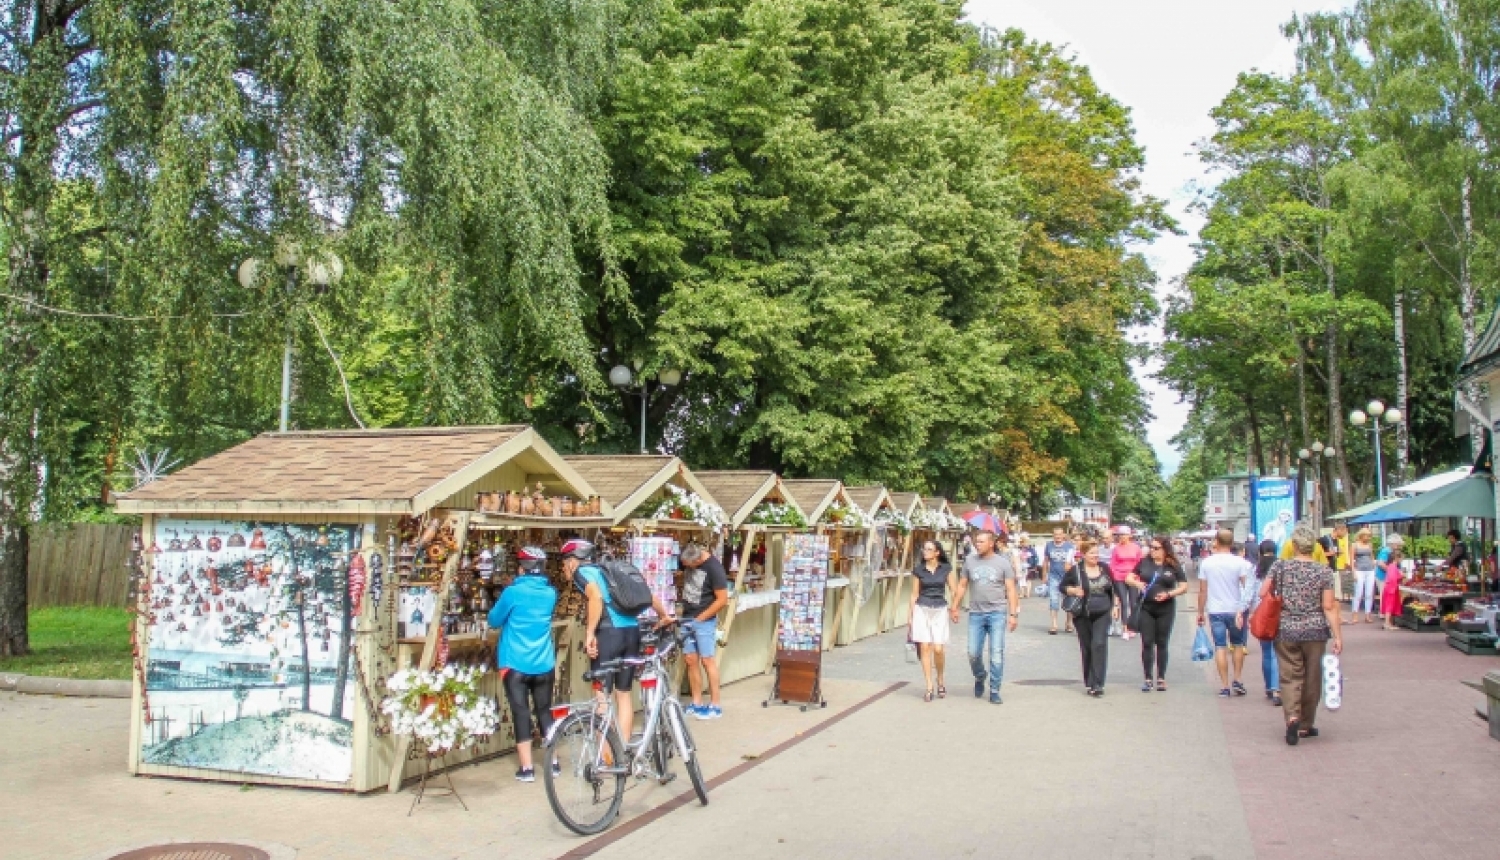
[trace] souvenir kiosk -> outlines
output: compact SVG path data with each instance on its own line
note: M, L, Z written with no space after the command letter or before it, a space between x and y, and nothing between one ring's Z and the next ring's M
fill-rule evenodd
M728 605L720 615L719 638L721 649L718 660L722 685L768 672L775 657L775 641L779 609L781 564L785 534L806 530L806 516L774 473L769 471L698 471L694 475L723 509L727 519L726 567L732 580Z
M831 543L835 576L848 581L847 590L841 599L831 635L836 645L846 645L881 632L881 595L885 576L899 569L901 537L907 527L903 516L897 511L883 486L845 487L846 495L864 515L865 524L862 528L836 529Z
M412 749L410 738L394 736L380 707L387 679L398 669L492 660L484 616L514 573L514 548L524 542L553 547L566 535L592 535L613 524L613 508L529 426L275 433L260 436L119 498L119 512L143 515L143 560L138 592L129 766L134 774L358 791L400 787L405 778L510 752L515 743L495 674L484 676L484 691L502 702L501 729L478 746L432 759ZM583 645L576 620L582 602L565 595L554 626L563 688Z
M900 520L905 526L904 532L896 540L900 548L894 555L900 560L881 572L879 599L881 603L880 616L880 631L885 632L906 625L909 610L910 588L915 587L915 579L911 575L919 555L920 541L935 534L928 524L929 514L919 493L892 493L891 503L902 516Z
M850 497L840 481L832 479L784 479L783 483L807 516L809 524L817 535L828 535L830 547L830 569L836 573L839 569L839 557L844 535L864 534L873 523ZM834 646L844 602L849 599L849 578L838 574L827 579L823 609L822 650L829 650Z

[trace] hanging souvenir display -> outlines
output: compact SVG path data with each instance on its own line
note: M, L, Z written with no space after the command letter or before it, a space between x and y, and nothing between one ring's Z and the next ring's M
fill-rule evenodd
M367 582L366 573L366 567L362 555L357 552L352 554L348 567L347 576L350 605L354 613L358 614L362 605L362 601Z
M253 551L265 551L267 547L262 529L253 529L252 537L250 542L249 549Z
M376 607L380 607L383 594L383 559L379 553L373 553L371 557L369 567L369 589L372 601Z

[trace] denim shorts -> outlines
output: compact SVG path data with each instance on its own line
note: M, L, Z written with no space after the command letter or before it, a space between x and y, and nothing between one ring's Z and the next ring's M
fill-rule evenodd
M1237 627L1235 623L1236 614L1231 613L1211 614L1208 617L1215 648L1238 647L1244 649L1246 645L1246 639L1248 628L1248 619L1246 619L1244 625Z
M713 658L716 654L716 647L717 617L706 621L686 620L681 622L687 635L683 648L683 654L696 654L704 658Z

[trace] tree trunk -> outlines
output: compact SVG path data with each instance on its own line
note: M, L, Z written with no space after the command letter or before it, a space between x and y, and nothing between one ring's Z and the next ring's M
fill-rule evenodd
M333 719L344 720L343 704L350 665L350 654L353 647L351 632L352 607L346 566L340 593L341 619L338 656L336 674L329 714ZM353 551L352 543L349 557L353 558ZM341 580L335 575L336 585Z
M1251 433L1252 453L1252 465L1248 471L1253 474L1266 472L1267 468L1259 418L1250 397L1245 397L1245 404Z
M1395 341L1397 356L1396 403L1402 414L1402 420L1396 424L1396 448L1398 481L1403 482L1408 479L1409 447L1409 430L1407 349L1404 319L1405 309L1405 298L1404 291L1398 280L1394 296L1393 316Z
M1460 308L1463 338L1463 351L1466 358L1469 354L1477 337L1475 313L1477 301L1472 275L1471 260L1474 231L1474 220L1472 206L1473 181L1466 167L1461 184L1461 210L1462 232L1458 259L1459 274ZM1470 431L1471 459L1476 458L1482 448L1484 427L1468 416ZM1465 395L1473 402L1479 402L1477 383L1470 382L1465 385Z
M1336 311L1326 323L1324 332L1326 373L1328 388L1327 394L1330 441L1336 450L1337 477L1341 485L1344 508L1353 507L1353 501L1343 429L1343 410L1341 394L1341 364L1339 360L1339 330ZM1337 298L1336 274L1333 264L1325 259L1323 266L1328 293L1331 301Z

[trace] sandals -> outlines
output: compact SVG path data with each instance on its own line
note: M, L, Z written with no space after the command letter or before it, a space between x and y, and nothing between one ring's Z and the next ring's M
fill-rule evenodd
M1299 731L1299 737L1304 738L1314 738L1319 736L1320 732L1316 727L1310 727Z
M929 703L933 701L934 695L933 691L930 689L924 693L923 701Z
M1058 635L1058 629L1054 626L1049 629L1049 635Z
M944 685L940 684L937 687L937 698L942 699L946 697L946 689Z

